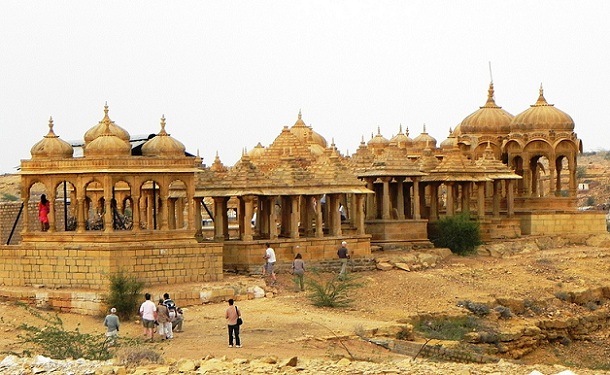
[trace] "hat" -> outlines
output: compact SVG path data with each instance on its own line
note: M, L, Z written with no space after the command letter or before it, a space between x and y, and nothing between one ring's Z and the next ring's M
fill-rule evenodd
M115 309L114 307L110 309L111 314L112 313L116 313L117 309L116 311L116 307Z

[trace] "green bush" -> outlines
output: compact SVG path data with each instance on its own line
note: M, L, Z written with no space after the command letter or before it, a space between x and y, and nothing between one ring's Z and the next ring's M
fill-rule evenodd
M21 340L23 344L31 344L32 350L25 349L23 355L38 354L55 359L60 360L70 358L76 359L81 358L92 360L106 360L112 358L112 355L107 344L105 334L99 334L95 335L80 332L79 328L69 331L64 328L63 322L59 316L44 315L37 311L27 306L22 304L29 313L46 324L43 328L25 323L21 324L18 328L25 332L16 336Z
M142 297L141 294L145 284L143 281L138 280L135 276L127 274L124 270L120 270L120 271L109 276L110 282L110 292L105 298L105 303L110 307L115 307L117 310L117 314L121 320L129 320L133 315L137 314L139 303Z
M467 214L455 215L457 216L446 217L438 221L437 234L436 238L432 239L433 244L437 247L449 248L454 253L460 255L466 255L474 253L476 247L482 244L480 233L479 223L475 221L471 221Z
M313 272L314 276L308 278L306 282L309 292L308 297L316 307L348 307L354 300L348 295L351 290L362 287L358 277L352 274L348 274L344 276L338 275L333 275L329 280L324 280L317 272Z

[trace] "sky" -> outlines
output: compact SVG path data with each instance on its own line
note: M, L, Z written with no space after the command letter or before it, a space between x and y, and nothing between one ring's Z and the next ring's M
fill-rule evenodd
M541 83L546 100L574 118L576 132L586 151L610 149L608 122L610 118L610 21L610 4L607 0L575 1L458 1L386 1L382 0L262 1L30 1L2 0L0 4L0 173L16 173L21 159L30 159L30 148L47 134L49 117L53 116L55 133L67 141L81 141L85 133L103 118L104 103L108 103L110 119L133 135L158 133L161 115L166 117L166 130L210 166L217 153L224 165L233 165L245 150L251 150L258 142L268 147L285 126L293 126L300 110L304 121L345 154L354 152L363 138L366 142L379 130L387 139L407 128L412 139L425 130L441 143L464 118L486 103L488 85L493 78L496 103L515 116L536 102Z

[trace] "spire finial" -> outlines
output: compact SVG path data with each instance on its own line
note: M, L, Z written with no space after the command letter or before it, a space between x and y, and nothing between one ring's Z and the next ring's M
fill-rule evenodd
M104 110L105 116L108 116L109 109L107 108L109 108L106 100L104 107Z
M53 129L54 123L53 125L53 120L52 116L50 116L48 126L49 127L49 131L46 137L56 137L54 132Z
M301 118L302 120L302 114L301 109L299 109L298 116L299 121Z
M167 133L165 129L166 124L166 120L163 114L160 120L160 123L161 129L159 133L159 135L167 135Z
M402 129L402 125L400 122L399 127L399 134L402 134L403 133Z
M380 126L378 126L378 135L381 135L380 130Z
M426 125L424 122L423 127L423 134L426 134Z

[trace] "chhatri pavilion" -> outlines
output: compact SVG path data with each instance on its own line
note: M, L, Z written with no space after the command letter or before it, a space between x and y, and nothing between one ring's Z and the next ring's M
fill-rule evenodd
M0 274L5 285L24 286L40 285L92 289L104 288L110 275L123 270L152 285L222 280L224 271L258 272L266 241L276 249L279 265L290 263L297 251L309 262L334 260L339 243L347 241L354 258L370 258L372 250L429 248L440 218L464 213L480 223L484 240L519 237L523 235L565 233L600 233L606 231L604 215L576 211L576 159L583 145L576 135L572 118L546 101L541 86L537 102L514 117L496 104L492 82L484 105L463 119L440 144L424 129L414 140L399 126L398 134L386 139L379 128L367 143L363 140L352 155L345 155L304 122L300 111L293 126L285 126L269 146L258 144L242 154L235 166L224 166L219 156L207 167L199 157L187 153L183 144L168 133L166 119L162 116L157 133L147 137L134 137L110 119L108 105L101 120L83 134L82 155L75 155L73 145L60 139L51 118L46 135L31 148L31 159L21 162L21 195L24 211L18 220L20 243L3 246ZM40 231L37 207L42 191L50 202L49 231Z

